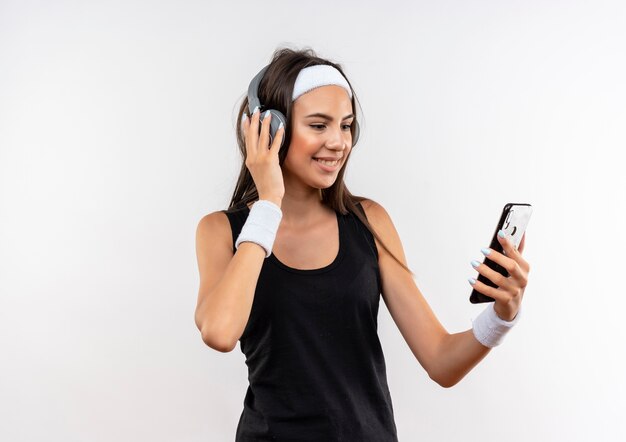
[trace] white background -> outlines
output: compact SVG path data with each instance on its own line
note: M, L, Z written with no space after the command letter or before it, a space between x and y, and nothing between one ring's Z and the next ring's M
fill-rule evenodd
M247 385L247 368L239 346L224 355L204 345L193 321L199 280L195 252L195 229L202 215L227 207L241 165L235 141L235 113L251 80L278 47L311 47L320 55L342 64L363 109L361 140L353 152L345 180L351 192L377 200L390 214L401 237L416 282L448 332L466 331L485 305L470 305L468 277L478 275L469 264L489 242L504 203L527 202L534 206L523 252L531 267L521 323L471 372L451 390L436 385L414 358L381 300L379 327L400 441L625 441L624 281L624 250L626 114L626 5L620 1L596 1L286 2L114 1L0 1L0 439L4 441L233 441Z

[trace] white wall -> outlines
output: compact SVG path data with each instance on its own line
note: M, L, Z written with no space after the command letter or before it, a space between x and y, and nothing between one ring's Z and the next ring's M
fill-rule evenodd
M623 1L580 1L306 2L198 2L117 0L104 2L0 1L0 439L4 441L233 441L247 385L247 370L239 347L226 355L205 347L193 321L198 285L194 230L201 216L226 207L240 167L234 135L235 113L251 79L279 46L312 47L322 56L341 62L360 99L365 116L361 141L352 156L346 180L352 192L375 199L388 210L400 234L417 284L449 332L465 331L484 306L470 304L467 277L477 275L469 263L489 241L502 207L507 202L530 202L534 207L523 254L532 266L524 301L524 317L503 343L454 388L445 390L431 381L411 353L381 300L379 324L400 441L474 441L625 440L624 335L624 250L626 114L626 8Z

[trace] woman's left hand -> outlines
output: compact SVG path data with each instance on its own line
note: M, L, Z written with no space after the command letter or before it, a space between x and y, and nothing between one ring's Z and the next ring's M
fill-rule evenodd
M473 285L474 289L483 294L495 299L494 310L500 318L506 321L512 321L518 313L528 280L528 275L530 268L528 262L523 259L522 254L525 242L525 232L517 250L508 239L497 236L500 243L503 247L505 254L500 253L492 249L485 249L490 251L486 256L491 260L505 268L510 276L505 277L483 263L474 268L481 274L498 286L497 289L489 286L477 280Z

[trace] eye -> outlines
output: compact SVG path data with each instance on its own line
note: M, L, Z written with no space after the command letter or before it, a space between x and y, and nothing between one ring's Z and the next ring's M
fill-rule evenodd
M326 126L322 124L313 124L309 126L317 130L320 130L322 129ZM349 131L351 127L351 124L345 124L347 125L343 125L344 130L348 130Z

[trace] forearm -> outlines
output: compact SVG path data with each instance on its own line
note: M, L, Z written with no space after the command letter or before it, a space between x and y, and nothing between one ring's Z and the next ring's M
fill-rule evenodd
M444 387L449 388L456 384L484 358L489 353L491 349L481 344L475 337L472 329L463 332L446 335L442 340L437 355L435 367L437 367L437 371L431 374L431 378Z

